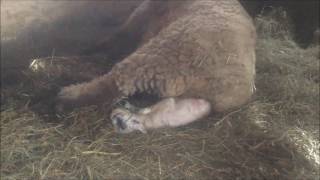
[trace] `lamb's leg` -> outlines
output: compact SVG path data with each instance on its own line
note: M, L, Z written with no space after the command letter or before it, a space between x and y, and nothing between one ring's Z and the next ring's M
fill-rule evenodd
M192 98L186 99L181 99L169 98L163 100L152 106L144 109L137 113L133 113L126 109L120 108L114 110L111 114L111 119L117 131L121 133L128 133L137 130L144 132L149 129L153 129L165 127L176 127L185 125L202 118L210 113L211 107L209 102L205 100L201 99L196 99Z
M91 81L79 84L67 86L62 88L57 97L57 105L58 111L63 111L66 109L87 105L102 103L107 102L111 103L118 98L120 98L121 94L116 85L111 74L107 74L100 77L96 78Z

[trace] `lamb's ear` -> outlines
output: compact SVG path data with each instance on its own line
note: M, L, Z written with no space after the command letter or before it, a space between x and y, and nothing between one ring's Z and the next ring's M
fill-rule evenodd
M139 128L138 130L144 134L147 134L147 132L145 128L143 127Z
M140 124L136 124L138 125L134 128L137 130L145 134L147 133L147 132L143 124L142 123L138 123Z
M147 130L143 129L140 129L138 130L144 134L147 134L148 133Z
M136 124L134 125L135 127L134 126L135 130L139 130L141 132L145 134L147 133L146 129L143 124L144 123L142 123L138 120L134 118L131 120L133 124Z

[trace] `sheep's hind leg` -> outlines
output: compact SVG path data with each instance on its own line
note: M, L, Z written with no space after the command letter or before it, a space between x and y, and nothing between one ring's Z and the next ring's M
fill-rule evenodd
M150 129L155 129L165 127L176 127L185 125L200 119L204 117L210 113L211 107L209 102L203 99L190 98L184 99L168 98L163 100L152 106L142 109L139 111L134 113L127 109L123 108L118 108L114 110L111 114L111 118L112 122L115 127L116 131L120 133L129 133L136 130L146 133L145 132Z

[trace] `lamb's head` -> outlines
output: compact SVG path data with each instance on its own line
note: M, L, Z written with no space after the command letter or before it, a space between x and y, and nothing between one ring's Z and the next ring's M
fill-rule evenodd
M118 109L113 110L111 114L110 119L111 119L116 131L120 133L129 133L137 130L142 132L145 133L146 133L145 126L144 128L143 122L141 117L137 117L140 115L133 113L132 114L129 110L121 108L116 108Z

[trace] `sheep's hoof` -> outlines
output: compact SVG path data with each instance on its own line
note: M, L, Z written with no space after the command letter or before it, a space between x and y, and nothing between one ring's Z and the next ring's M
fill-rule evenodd
M118 108L114 110L113 110L111 114L111 119L116 131L119 133L129 133L137 130L142 132L145 133L146 133L145 127L139 118L136 114L132 113L128 110L123 108Z

